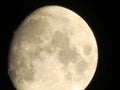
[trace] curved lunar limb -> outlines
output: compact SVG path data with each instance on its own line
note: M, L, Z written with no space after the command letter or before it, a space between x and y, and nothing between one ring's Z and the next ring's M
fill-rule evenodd
M13 84L17 90L84 90L88 85L92 79L96 70L97 64L98 54L96 41L94 35L92 31L88 25L79 15L72 11L66 8L59 6L46 6L40 8L36 10L28 16L26 18L21 24L15 32L14 36L11 43L9 55L9 67L8 72Z

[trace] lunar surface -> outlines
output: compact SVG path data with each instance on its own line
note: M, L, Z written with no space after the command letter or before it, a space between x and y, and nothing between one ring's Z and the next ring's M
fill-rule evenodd
M78 15L74 12L66 8L59 6L46 6L40 8L36 10L28 16L25 19L14 33L13 40L12 38L9 55L8 69L8 73L12 82L16 89L17 90L84 90L88 85L92 79L96 70L98 58L98 52L97 47L96 40L92 31L86 22Z

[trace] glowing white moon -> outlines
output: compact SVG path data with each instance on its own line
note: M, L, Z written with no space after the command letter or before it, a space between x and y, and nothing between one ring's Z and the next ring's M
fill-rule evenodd
M10 49L9 60L9 67L8 71L11 79L13 83L17 90L84 90L90 82L95 72L97 64L98 54L97 46L96 41L94 35L89 27L85 21L78 15L72 11L66 8L58 6L47 6L41 8L37 10L31 14L24 20L16 31L13 38Z

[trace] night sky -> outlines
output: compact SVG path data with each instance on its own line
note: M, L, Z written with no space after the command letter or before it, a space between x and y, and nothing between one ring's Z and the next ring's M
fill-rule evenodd
M0 42L1 40L0 46L1 44L0 51L1 52L0 59L0 90L15 90L9 78L7 70L8 66L8 56L10 44L13 34L13 33L24 19L24 18L37 8L48 5L58 5L63 6L72 10L81 16L88 24L92 30L95 36L97 41L99 54L98 65L97 70L93 79L89 85L86 89L87 90L116 90L118 82L115 82L118 80L118 76L117 76L120 71L117 65L118 64L120 59L116 57L119 54L118 49L118 43L120 42L119 37L120 35L118 35L120 31L119 26L119 22L117 22L119 17L118 16L119 11L120 11L118 7L117 2L110 0L107 1L103 0L95 0L97 1L91 0L5 0L1 0L0 3L0 23L1 21L0 30Z

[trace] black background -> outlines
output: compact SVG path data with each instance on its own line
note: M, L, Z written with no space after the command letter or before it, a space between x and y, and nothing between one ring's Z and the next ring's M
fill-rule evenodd
M97 41L99 53L99 58L97 70L93 79L89 85L86 89L87 90L116 90L117 86L119 82L118 81L117 83L119 70L117 64L119 60L116 56L120 53L118 51L117 53L118 48L117 46L119 42L119 28L116 27L119 27L118 17L119 9L117 3L118 2L107 0L109 1L101 0L95 0L97 1L89 0L41 0L1 0L0 3L0 8L1 6L0 15L1 15L0 20L1 24L0 25L0 42L1 40L0 49L1 54L0 57L0 90L15 90L15 89L12 84L7 73L8 56L10 44L11 38L12 40L13 33L24 19L24 18L37 8L47 5L58 5L66 7L74 11L80 15L89 25L92 29Z

